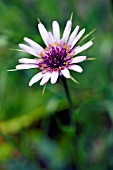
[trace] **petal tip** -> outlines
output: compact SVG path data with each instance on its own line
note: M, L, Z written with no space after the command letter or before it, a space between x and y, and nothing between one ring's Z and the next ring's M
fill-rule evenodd
M33 84L29 82L29 87L33 86L31 85Z
M41 82L40 83L41 86L45 84Z
M18 46L21 48L23 44L20 43Z
M44 25L40 22L39 24L38 22L38 27L42 26Z
M54 23L58 23L55 19L53 22L54 25Z
M25 41L29 39L26 37L23 38L24 40Z
M68 24L72 24L72 21L70 20L67 21Z
M86 29L84 27L82 31L85 32Z
M93 41L90 41L92 45L93 45Z

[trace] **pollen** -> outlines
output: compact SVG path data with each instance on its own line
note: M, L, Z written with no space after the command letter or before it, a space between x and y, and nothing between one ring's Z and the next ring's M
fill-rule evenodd
M69 49L67 45L68 44L66 44L65 43L63 47L67 50L65 51L69 51Z
M68 66L71 60L69 59L72 58L72 54L71 56L68 51L69 51L69 48L67 44L59 43L55 42L54 44L51 44L46 48L45 49L43 52L42 54L41 52L42 57L40 58L39 67L41 70L45 70L43 69L47 70L49 69L50 71L55 69L56 71L57 69L60 70L65 67L69 67Z
M42 57L39 58L42 58L43 54L43 52L40 52L40 56Z
M55 42L55 43L56 48L59 44L58 42Z
M65 62L62 64L67 65L68 65L68 62Z

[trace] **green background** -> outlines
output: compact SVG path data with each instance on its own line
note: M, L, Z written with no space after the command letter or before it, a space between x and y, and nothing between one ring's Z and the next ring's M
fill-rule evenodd
M21 0L1 0L0 3L0 170L77 170L113 170L113 86L113 9L113 1L105 0ZM76 125L75 131L67 124L68 120L69 107L62 84L59 80L55 85L48 84L44 95L42 97L42 87L37 83L31 87L27 86L32 76L36 73L36 69L13 72L7 72L6 70L14 68L17 64L19 58L26 57L33 57L28 54L8 49L18 49L18 44L23 42L23 37L29 37L43 46L45 46L39 34L37 27L38 22L37 17L44 23L47 29L51 31L51 25L53 20L56 20L60 23L61 33L63 32L66 22L73 11L73 30L76 25L79 25L81 29L85 27L86 29L86 34L95 28L97 29L87 40L87 41L94 37L94 45L89 49L83 52L82 54L92 58L97 58L93 61L86 61L80 64L85 71L81 74L74 72L70 73L79 81L79 85L75 84L72 80L67 80L74 107L74 113L71 115Z

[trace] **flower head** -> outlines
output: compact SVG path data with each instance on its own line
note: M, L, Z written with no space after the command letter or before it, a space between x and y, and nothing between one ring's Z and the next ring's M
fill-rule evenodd
M32 40L28 38L25 37L24 40L27 44L27 45L23 44L19 44L19 47L24 51L36 57L33 59L23 58L19 59L19 65L17 65L15 70L29 69L33 68L37 68L39 71L36 75L35 74L31 80L30 79L29 86L31 86L32 85L41 79L40 85L43 85L48 82L49 78L52 84L56 83L59 76L63 76L66 78L71 78L70 71L68 70L72 70L80 73L84 70L77 64L79 63L85 60L86 60L86 56L76 56L76 55L90 47L93 43L94 42L90 41L85 44L81 46L78 46L77 43L84 33L86 29L82 29L78 34L79 28L77 25L71 34L72 22L73 21L69 20L68 20L65 27L62 37L60 39L60 29L59 25L57 21L53 21L52 26L52 32L48 32L43 24L41 23L38 24L38 28L41 36L46 46L46 48L41 47L41 46Z

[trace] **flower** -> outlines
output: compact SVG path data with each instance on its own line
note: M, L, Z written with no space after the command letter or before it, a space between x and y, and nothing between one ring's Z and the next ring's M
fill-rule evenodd
M68 20L65 27L62 37L61 39L60 36L60 29L59 24L57 21L53 21L52 26L52 32L48 32L45 27L41 22L38 24L38 28L41 36L46 46L46 48L41 47L41 46L32 40L30 39L25 37L24 40L27 44L27 45L23 44L19 44L19 47L24 51L36 57L34 58L36 59L23 58L19 59L19 65L17 65L15 70L29 69L33 68L37 68L40 72L33 76L29 83L29 86L31 86L38 81L41 80L40 85L43 85L49 81L50 78L51 84L52 84L56 83L59 76L63 76L66 78L71 78L70 71L68 70L72 70L80 73L84 70L77 64L79 63L85 60L86 60L86 56L74 56L76 55L90 47L93 43L94 42L90 41L85 44L81 46L78 46L77 43L84 33L86 29L82 29L78 34L79 28L78 24L71 34L72 22L73 21L69 20Z

